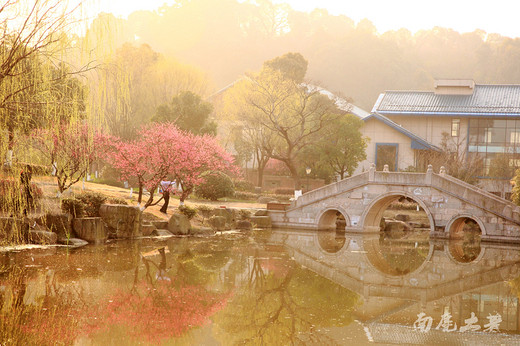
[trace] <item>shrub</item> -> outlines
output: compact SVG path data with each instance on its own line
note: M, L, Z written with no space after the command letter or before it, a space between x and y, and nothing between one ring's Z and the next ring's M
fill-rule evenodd
M235 198L241 200L256 200L258 196L256 193L250 192L239 191L235 192Z
M235 180L233 181L236 192L237 191L252 192L254 192L255 188L254 184L248 181L244 180Z
M64 213L66 213L70 214L75 218L82 217L84 213L84 204L81 200L74 198L64 198L61 202L61 208Z
M107 200L107 196L97 192L91 192L87 191L81 193L76 196L76 200L77 199L83 202L85 214L89 217L100 217L99 212L100 206Z
M184 205L180 205L178 209L183 214L190 220L197 214L197 209Z
M294 189L288 188L276 188L274 192L279 195L294 195Z
M246 209L241 209L237 212L239 213L239 218L242 220L249 220L251 217L251 211Z
M106 201L107 204L113 204L124 205L128 205L128 201L123 198L119 197L108 197Z
M196 188L195 193L202 198L208 199L214 201L218 200L220 198L234 195L234 186L232 181L230 177L225 174L221 172L215 171L211 171L203 174L204 181Z

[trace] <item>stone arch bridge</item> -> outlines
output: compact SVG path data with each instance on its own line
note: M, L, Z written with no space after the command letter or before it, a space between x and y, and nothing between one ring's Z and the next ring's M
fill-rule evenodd
M334 227L338 212L342 214L346 221L345 231L363 233L380 231L379 223L384 211L394 200L404 197L414 200L425 212L429 219L430 237L446 238L460 231L468 219L475 221L480 227L482 240L520 242L520 208L509 201L452 177L442 172L436 175L430 166L426 173L414 173L375 171L374 164L369 171L306 193L301 196L284 210L268 210L273 226L279 228L317 229Z

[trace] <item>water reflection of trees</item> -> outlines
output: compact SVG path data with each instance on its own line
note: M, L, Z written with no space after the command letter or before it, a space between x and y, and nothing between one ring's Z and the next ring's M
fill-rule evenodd
M358 295L306 269L302 268L286 256L276 259L257 249L247 276L247 282L239 288L224 310L217 314L216 318L219 328L223 330L222 340L232 344L291 344L304 342L330 344L334 341L319 329L321 327L345 326L352 322L352 312L359 299Z

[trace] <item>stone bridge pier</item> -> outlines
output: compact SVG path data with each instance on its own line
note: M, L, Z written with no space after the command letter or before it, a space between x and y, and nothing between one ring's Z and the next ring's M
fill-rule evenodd
M345 230L349 232L362 233L379 232L380 228L379 224L383 213L392 202L402 197L406 197L416 202L425 212L429 220L431 238L447 238L461 232L466 220L473 220L480 228L482 240L513 242L520 242L520 208L511 202L448 175L442 170L438 175L429 167L426 173L414 173L377 171L373 164L369 171L309 192L301 196L284 210L280 211L270 210L269 214L274 228L317 229L333 228L340 213L346 220Z

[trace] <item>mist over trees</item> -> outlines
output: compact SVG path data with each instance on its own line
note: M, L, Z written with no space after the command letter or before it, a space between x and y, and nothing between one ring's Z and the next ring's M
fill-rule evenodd
M136 45L147 44L156 52L199 67L208 73L215 83L217 90L235 81L243 72L260 69L263 62L289 52L300 52L309 62L308 79L320 83L329 89L352 98L355 104L369 111L380 93L386 90L405 89L431 90L434 78L472 78L478 83L520 83L520 71L516 66L517 58L520 54L520 40L489 33L479 30L469 33L460 33L450 29L437 27L412 34L407 29L378 33L371 21L363 20L357 24L347 16L330 14L325 10L315 10L310 13L293 10L287 5L276 5L266 0L251 1L240 3L236 0L180 0L171 6L163 6L155 12L145 11L134 12L127 20L117 19L119 29L113 36L119 46L128 41ZM103 25L107 28L115 27L98 20L95 25ZM105 15L105 19L117 20L112 16Z

